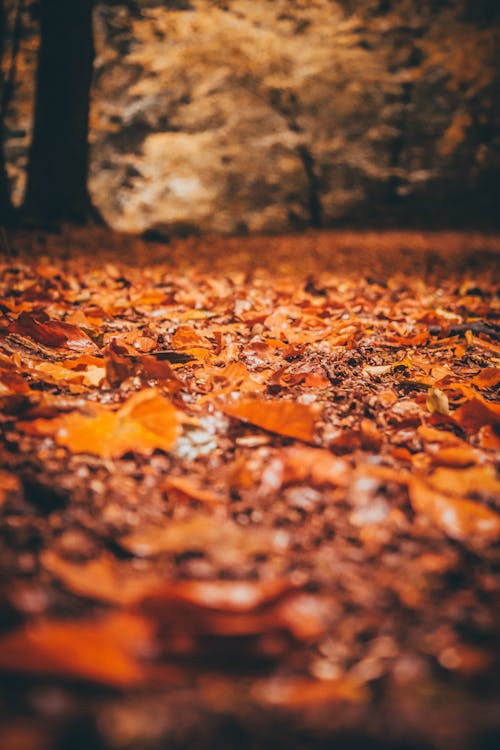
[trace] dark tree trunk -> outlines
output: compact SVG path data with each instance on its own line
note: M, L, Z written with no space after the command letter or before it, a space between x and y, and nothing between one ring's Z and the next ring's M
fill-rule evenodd
M8 75L2 82L0 97L0 226L9 225L12 221L14 212L11 200L9 184L5 163L4 146L5 124L4 120L6 113L6 108L9 96L8 88L9 84ZM0 0L0 62L2 61L7 28L4 4L3 0Z
M87 189L88 155L88 126L89 100L94 54L92 27L92 12L93 0L40 0L41 44L39 54L33 139L29 159L27 190L23 212L27 220L44 223L53 223L63 221L85 222L93 213Z

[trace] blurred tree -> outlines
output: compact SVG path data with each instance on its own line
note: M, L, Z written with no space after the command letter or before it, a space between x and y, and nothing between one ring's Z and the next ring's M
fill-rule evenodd
M84 222L94 215L87 188L88 156L88 127L89 99L93 68L94 50L92 28L92 14L93 0L39 0L40 28L41 39L39 52L33 138L29 156L27 188L23 211L24 218L30 222L41 223L56 223L62 221Z
M14 216L14 210L11 199L9 184L6 168L4 150L5 120L12 91L12 80L13 64L17 49L20 20L20 2L16 10L12 43L11 64L2 67L3 72L0 93L0 225L6 225L12 223ZM7 20L4 0L0 0L0 66L4 58L4 52L7 35Z

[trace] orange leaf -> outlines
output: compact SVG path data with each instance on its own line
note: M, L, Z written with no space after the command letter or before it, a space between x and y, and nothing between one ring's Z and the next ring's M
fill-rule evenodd
M122 606L132 605L143 597L152 587L158 583L158 578L150 575L132 576L130 569L117 562L111 555L104 554L97 558L86 562L76 563L70 562L48 550L42 554L41 560L43 567L62 583L72 593L94 600Z
M140 652L151 648L152 640L151 627L143 617L120 613L111 614L94 621L73 622L66 620L45 621L27 625L0 638L0 669L4 671L66 677L119 687L128 687L142 683L146 675L138 660Z
M203 488L197 483L187 477L175 476L170 476L165 481L164 487L168 490L170 488L177 490L188 497L210 505L218 504L224 501L224 498L211 490Z
M255 690L255 697L260 701L277 707L292 709L299 707L314 706L342 702L357 702L369 699L368 693L364 687L350 677L343 677L332 680L313 680L305 678L274 679L257 686Z
M248 399L229 405L222 406L222 410L228 415L266 430L285 436L308 442L313 440L315 429L315 412L310 406L292 401L278 401L252 400Z
M315 485L331 484L336 485L345 485L350 473L349 464L344 459L334 456L328 450L296 445L284 450L282 454L284 466L284 483L299 483L308 479Z
M255 556L255 554L268 554L273 546L272 538L269 534L258 531L250 532L231 520L217 518L207 515L198 514L188 519L176 521L170 519L164 525L141 529L120 539L120 545L133 554L140 557L149 557L164 553L182 554L188 551L201 551L206 556L222 557L227 564L228 559L240 562L246 556Z
M479 494L480 495L500 496L500 482L496 477L496 473L493 466L476 466L463 469L438 468L426 479L430 484L439 491L449 494L462 496Z
M177 412L167 399L162 396L154 389L146 389L135 394L116 412L102 410L95 414L89 415L73 412L51 420L38 419L31 423L18 423L19 429L35 434L53 435L57 443L66 447L74 453L90 453L105 459L118 458L129 452L135 451L147 455L157 449L169 452L175 444L179 428Z
M409 493L411 504L415 512L424 514L448 536L455 539L464 540L474 537L493 542L500 538L500 515L479 503L447 495L437 491L421 480L414 478L409 482Z
M485 368L472 379L472 383L478 387L483 389L492 388L500 383L500 368L492 367Z
M476 432L484 425L489 425L500 424L500 404L486 401L482 396L478 396L467 401L455 410L451 415L454 421L463 429L467 432Z

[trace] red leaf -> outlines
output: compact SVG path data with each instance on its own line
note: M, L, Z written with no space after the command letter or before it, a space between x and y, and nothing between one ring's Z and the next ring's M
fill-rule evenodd
M16 320L12 321L9 327L9 332L26 336L45 346L53 348L64 347L78 351L93 351L97 348L88 335L76 326L56 320L51 320L45 315L33 316L23 311Z

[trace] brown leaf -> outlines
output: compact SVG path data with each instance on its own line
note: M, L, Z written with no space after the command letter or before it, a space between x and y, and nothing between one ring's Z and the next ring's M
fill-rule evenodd
M286 592L294 588L290 582L284 579L253 581L226 581L222 580L206 581L187 580L176 583L169 583L148 594L147 599L156 599L160 602L183 601L200 607L218 611L238 613L250 612L279 599Z
M11 473L0 469L0 509L3 504L10 494L15 494L20 491L21 485L18 477Z
M258 642L262 636L285 633L299 643L306 643L314 640L324 633L331 611L331 600L321 595L295 590L292 584L285 580L253 581L198 581L189 580L168 584L148 594L139 605L141 610L158 620L166 641L166 648L180 648L191 652L205 648L203 640L204 636L210 635L220 640L222 649L235 639L258 639L250 646L250 650L259 651L263 646ZM191 642L182 641L176 646L177 637L180 633L191 638ZM243 642L239 651L251 644Z
M222 409L227 415L259 427L268 431L307 442L312 442L315 432L315 420L316 412L310 406L292 401L268 401L257 399L246 399L232 404L222 405Z
M188 477L176 476L170 476L165 480L164 487L166 490L173 489L190 498L209 505L219 504L225 501L225 498L210 489L202 487L195 481Z
M138 377L144 382L154 381L168 387L169 392L174 392L179 389L181 385L170 362L150 355L130 355L124 347L119 345L114 340L110 343L105 359L106 377L111 386L118 386L129 377Z
M0 670L17 673L24 673L76 679L122 688L135 686L144 682L146 674L139 661L141 653L152 650L152 633L150 624L142 616L120 613L112 613L98 619L73 622L66 620L49 620L27 625L0 638Z
M9 325L9 332L26 336L45 346L54 348L63 347L79 351L95 351L97 347L87 334L76 326L56 320L50 320L44 313L37 316L24 312Z

